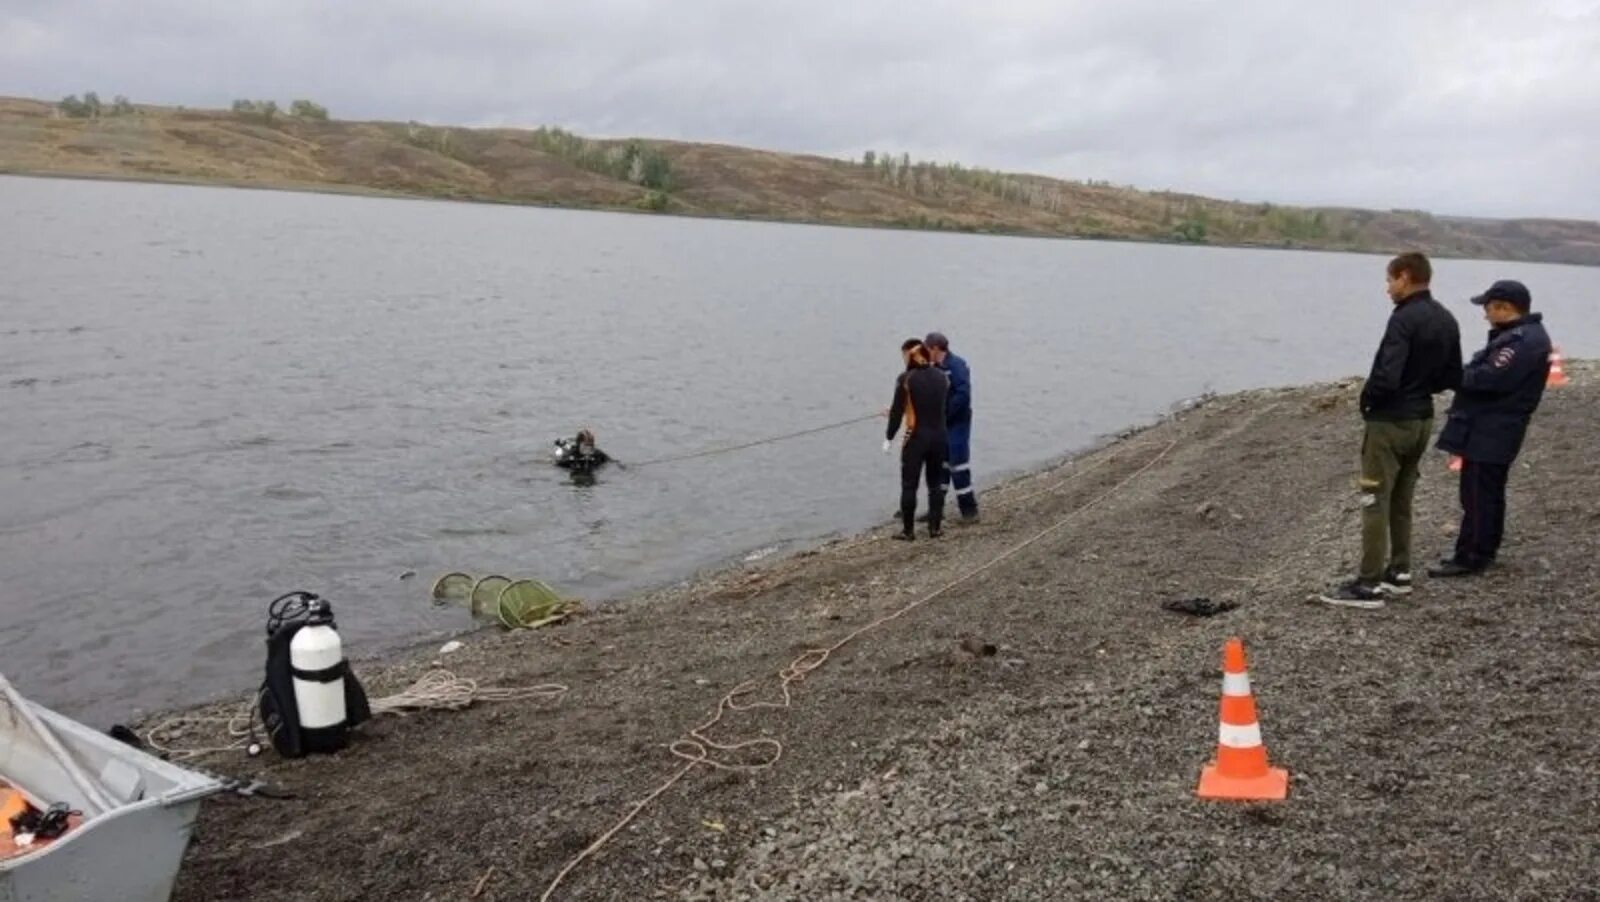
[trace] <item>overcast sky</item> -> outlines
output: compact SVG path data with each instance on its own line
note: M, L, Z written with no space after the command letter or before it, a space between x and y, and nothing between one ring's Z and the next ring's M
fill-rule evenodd
M55 98L89 89L148 102L225 107L235 97L316 98L341 118L409 119L467 125L562 125L584 133L694 139L848 157L871 147L939 160L1252 200L1427 209L1444 213L1600 218L1600 0L1189 0L815 0L809 3L717 0L0 0L0 93Z

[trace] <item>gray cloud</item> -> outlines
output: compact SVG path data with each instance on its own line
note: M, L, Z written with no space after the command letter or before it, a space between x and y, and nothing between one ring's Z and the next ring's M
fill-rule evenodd
M837 155L877 149L966 163L1256 200L1418 208L1453 214L1600 216L1600 0L1365 0L1313 5L1247 0L1011 0L997 8L972 0L781 4L728 0L595 0L591 2L380 0L147 0L8 0L0 14L0 92L50 97L91 89L156 102L219 106L236 97L315 97L344 117L412 119L463 124L562 125L589 133L695 139Z

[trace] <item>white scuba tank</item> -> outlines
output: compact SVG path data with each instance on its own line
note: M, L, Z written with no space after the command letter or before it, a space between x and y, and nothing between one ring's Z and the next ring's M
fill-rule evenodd
M290 658L293 674L293 688L300 726L303 731L343 729L347 719L342 644L326 606L315 601L310 621L296 632L290 644Z

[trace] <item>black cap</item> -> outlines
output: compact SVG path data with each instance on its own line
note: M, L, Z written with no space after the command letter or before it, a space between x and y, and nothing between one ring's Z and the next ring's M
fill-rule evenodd
M949 344L947 338L940 332L934 331L927 334L924 340L926 346L943 350L948 350Z
M1510 303L1522 310L1527 310L1531 308L1531 293L1521 282L1513 280L1500 280L1493 283L1487 291L1471 298L1471 303L1482 306L1491 301L1502 301Z

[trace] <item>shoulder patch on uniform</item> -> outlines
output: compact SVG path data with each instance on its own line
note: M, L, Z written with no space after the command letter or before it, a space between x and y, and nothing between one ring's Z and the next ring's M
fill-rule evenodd
M1494 368L1501 369L1508 368L1515 359L1516 353L1515 349L1509 346L1498 348L1490 358L1490 363Z

